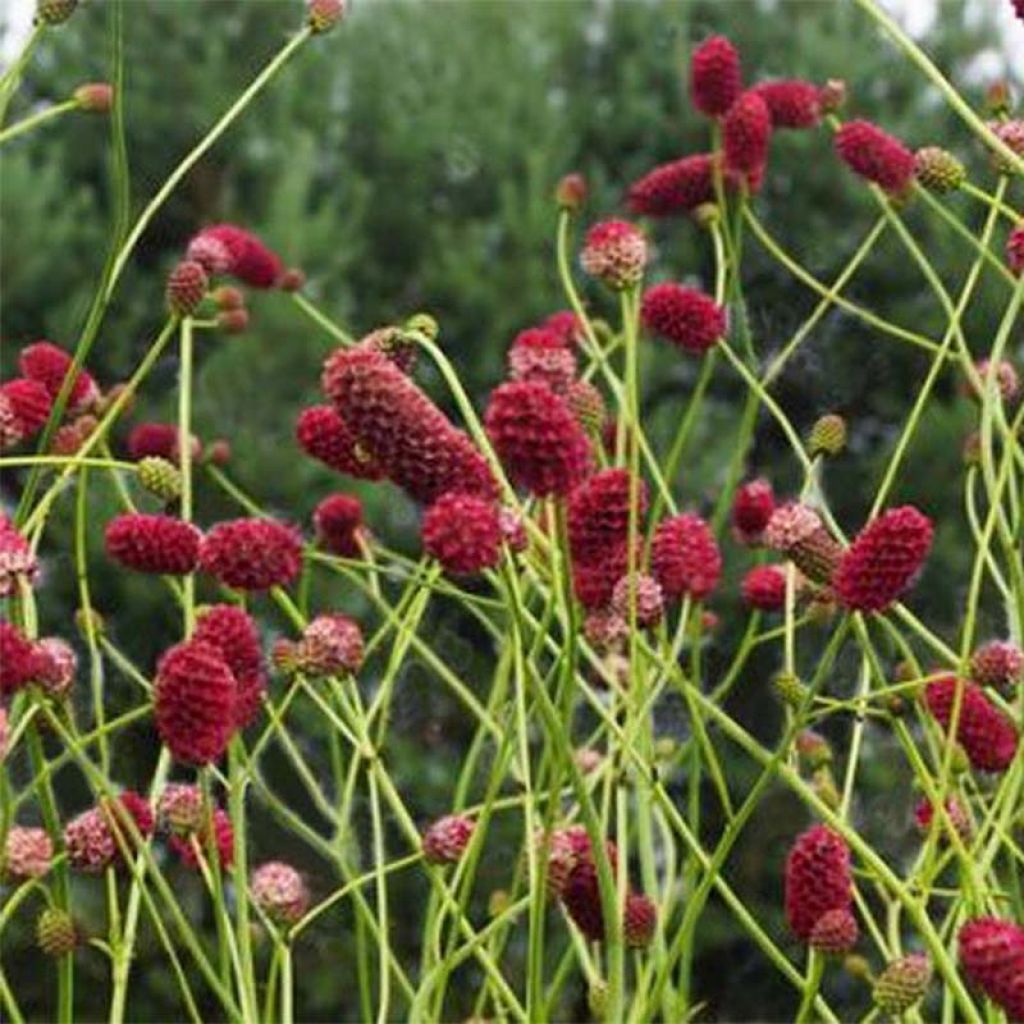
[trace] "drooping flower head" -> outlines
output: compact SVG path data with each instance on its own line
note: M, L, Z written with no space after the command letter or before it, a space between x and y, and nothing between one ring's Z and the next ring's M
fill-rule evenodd
M492 501L452 491L442 496L425 512L422 524L422 535L424 550L439 561L446 571L457 574L472 574L498 565L503 537L496 504Z
M901 141L885 132L875 124L865 120L854 120L846 123L837 131L834 141L836 152L842 160L854 173L877 185L891 195L899 195L905 192L913 180L915 166L914 155Z
M925 704L944 730L950 729L958 688L962 688L955 740L962 746L973 768L987 772L1001 772L1006 770L1012 762L1016 752L1019 738L1015 724L989 700L976 684L948 675L929 683L925 690Z
M752 91L762 98L769 112L773 129L802 129L815 127L820 123L822 111L820 87L810 82L799 79L781 79L759 83L752 87Z
M383 471L370 454L359 443L358 439L335 409L325 405L318 405L304 409L297 419L295 432L298 443L307 454L317 459L332 469L359 479L376 480L383 478Z
M204 229L190 241L187 251L187 259L199 263L211 275L228 274L255 288L266 289L274 286L284 269L280 258L252 233L235 225L219 224Z
M698 289L669 282L653 285L644 294L641 306L641 319L646 329L654 334L665 338L684 351L696 355L702 355L716 344L726 331L725 310L710 297Z
M298 531L275 520L264 518L243 518L217 523L203 538L199 552L200 567L225 585L239 590L260 591L288 584L298 575L302 561L301 538Z

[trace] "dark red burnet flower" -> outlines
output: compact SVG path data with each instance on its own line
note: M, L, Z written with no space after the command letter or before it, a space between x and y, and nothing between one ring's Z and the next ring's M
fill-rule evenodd
M865 526L842 556L832 582L839 601L848 609L860 611L881 611L893 603L910 586L928 554L932 542L933 530L931 520L913 506L903 506L885 512Z
M737 539L748 545L760 544L762 535L775 509L775 498L771 483L764 478L757 478L741 485L735 493L732 510L732 522Z
M616 584L628 571L628 544L625 540L604 549L593 560L585 562L574 562L572 568L573 593L586 610L602 609L610 605ZM633 565L639 565L642 553L638 542Z
M186 259L178 263L172 270L168 277L165 289L165 295L170 312L175 316L184 317L193 315L202 302L208 290L209 280L205 269L199 262Z
M1019 685L1024 671L1024 653L1015 643L1008 641L991 641L976 649L970 660L970 674L972 679L980 685L1009 690Z
M691 212L702 203L714 202L716 198L714 180L715 159L712 154L702 153L689 156L656 166L628 187L627 201L629 208L634 214L659 217Z
M152 422L145 422L136 425L129 434L126 444L130 458L136 461L149 457L160 457L176 463L179 459L179 430L176 424ZM202 447L198 438L191 436L191 458L198 461L202 453Z
M904 193L913 181L915 166L914 155L901 141L867 120L855 120L846 123L836 133L834 143L836 151L842 161L859 176L877 185L892 196Z
M1011 231L1006 242L1006 258L1008 267L1014 274L1019 275L1024 272L1024 222L1017 224Z
M767 161L768 151L772 130L772 118L764 99L755 91L747 91L740 96L728 110L723 121L723 148L726 169L748 175L759 176Z
M199 263L209 275L227 274L235 277L254 288L266 289L274 286L284 270L281 259L252 233L235 225L219 224L204 229L190 241L187 251L187 259Z
M507 359L510 378L514 380L537 380L547 384L557 393L565 394L575 379L577 367L574 352L565 343L562 337L557 333L542 327L535 327L519 332L509 350Z
M761 97L769 111L773 128L800 129L815 127L820 123L822 112L820 87L810 82L799 79L784 79L759 83L752 87L752 91Z
M605 936L604 920L597 865L588 836L586 836L586 849L578 851L575 860L566 877L561 889L560 898L570 918L584 936L591 941L602 941ZM608 840L606 847L613 874L617 868L617 850L614 844Z
M45 387L51 397L55 400L72 368L73 360L67 352L49 341L42 340L25 347L19 354L19 369L24 377L38 382ZM67 401L67 409L72 412L79 411L91 405L99 396L99 388L90 374L83 367L75 376Z
M685 596L697 601L704 600L715 588L720 578L722 563L720 551L709 526L698 514L685 513L662 520L655 531L651 553L651 565L654 576L661 586L665 597L670 600L677 600Z
M611 610L626 622L630 622L635 610L635 623L642 628L654 627L662 619L664 612L664 601L661 587L653 577L643 573L624 574L614 586L610 604Z
M649 945L654 935L657 925L657 910L652 900L643 894L633 892L629 892L626 897L623 915L623 929L626 945L635 948L643 948Z
M439 561L446 571L457 574L472 574L497 565L500 559L503 539L498 508L494 501L452 491L441 496L424 514L421 530L424 550Z
M127 859L137 851L138 845L132 831L133 827L143 841L152 836L155 828L155 817L150 803L140 794L132 790L124 790L116 797L104 800L100 806L113 836L116 848L114 859L116 865L123 866L127 863Z
M312 516L318 541L324 550L341 557L354 559L362 557L362 548L360 543L363 521L363 508L361 502L357 496L339 493L330 495L322 500L316 507Z
M928 684L924 696L929 711L946 731L950 729L958 686L963 689L955 739L963 748L971 765L978 770L989 772L1001 772L1007 769L1015 756L1019 738L1015 723L985 697L984 692L974 683L946 675Z
M849 910L852 903L852 888L850 868L850 851L844 839L826 826L818 824L798 836L788 856L785 869L785 911L790 928L797 937L804 941L810 941L815 925L824 914L833 910Z
M194 571L198 563L202 534L195 526L170 515L129 513L120 515L108 523L105 533L105 545L108 556L122 565L140 572L174 575L186 575Z
M264 663L259 634L255 621L241 607L225 604L204 607L199 611L192 639L209 645L217 650L235 677L237 687L234 720L238 728L245 728L254 720L259 711L266 686Z
M500 386L492 392L485 416L486 430L502 462L514 483L539 496L566 495L590 472L592 456L590 443L566 402L543 383L532 381L511 381Z
M221 759L234 732L238 688L236 679L220 651L210 643L192 640L180 643L163 654L159 661L154 689L154 710L158 733L176 760L197 765L204 765Z
M445 816L433 822L424 832L422 838L422 848L424 859L433 864L443 864L456 863L462 856L472 837L476 823L466 815L454 814Z
M203 538L199 550L199 567L227 586L244 591L261 591L290 583L300 572L302 561L301 536L297 530L275 520L266 518L242 518L215 524Z
M615 291L622 291L640 282L648 257L648 244L643 232L635 225L626 221L613 219L597 223L587 232L580 255L580 262L585 272Z
M690 70L690 83L691 99L697 110L711 117L717 117L726 113L742 92L742 76L738 52L728 39L720 35L713 35L698 46L691 57Z
M322 462L330 468L359 479L378 480L384 475L382 469L370 455L359 443L358 439L335 409L326 405L318 405L303 409L297 420L295 433L298 443L306 453Z
M204 859L209 863L211 842L222 867L229 868L234 862L234 833L232 823L226 811L216 806L212 811L211 820L205 823L195 832L183 835L179 834L170 835L168 845L179 857L183 865L196 871L199 866L199 858L196 848L197 843Z
M754 608L765 611L778 611L784 607L786 592L786 575L784 569L777 565L763 565L752 568L745 576L741 586L741 592L744 602Z
M541 326L545 329L554 333L561 339L564 345L571 347L582 344L585 339L585 333L579 317L573 310L562 310L549 315L543 322Z
M698 289L666 281L648 288L643 295L641 306L641 320L648 331L666 339L690 354L701 355L714 346L726 332L726 317L724 309L709 296Z
M833 956L840 956L850 951L856 944L859 934L859 929L856 918L850 910L845 908L839 908L825 911L814 925L808 940L811 947L821 953Z
M1014 922L994 917L981 917L968 921L961 927L958 937L959 960L968 979L1004 1010L1011 1021L1024 1021L1024 928Z
M37 647L20 629L8 621L0 619L0 696L9 696L33 680L39 666Z
M302 639L295 649L296 666L309 675L324 676L358 672L363 662L365 648L362 632L357 622L343 614L330 613L317 616L304 629Z
M447 491L454 490L490 498L497 497L497 484L487 462L466 434L456 428L423 392L397 366L380 353L364 349L339 349L326 360L322 377L323 388L345 422L388 477L417 501L428 505Z
M24 377L19 377L0 384L0 395L9 405L15 419L19 435L19 440L30 438L41 430L48 420L52 407L52 399L47 389L41 382Z
M597 471L570 492L567 510L567 529L570 552L573 561L585 564L601 560L608 549L621 546L626 542L629 530L631 479L629 471L620 467ZM641 479L635 485L637 499L636 522L641 528L647 512L648 498L646 483Z

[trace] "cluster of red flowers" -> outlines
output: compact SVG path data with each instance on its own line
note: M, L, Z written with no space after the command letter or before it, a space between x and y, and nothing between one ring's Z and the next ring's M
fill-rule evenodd
M856 921L852 913L853 894L850 867L850 850L842 837L824 825L816 825L799 836L790 851L785 867L785 909L790 928L797 937L826 952L834 953L846 951L855 944L858 932Z

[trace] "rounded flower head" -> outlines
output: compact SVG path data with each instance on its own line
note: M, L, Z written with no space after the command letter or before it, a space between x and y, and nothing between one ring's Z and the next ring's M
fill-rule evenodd
M615 586L628 570L628 546L625 540L603 549L593 560L582 562L574 562L572 568L573 591L576 597L586 610L603 609L611 602ZM634 565L639 564L640 558L640 546L638 542Z
M36 661L35 680L46 694L57 701L66 697L72 686L76 677L78 665L77 656L71 646L60 637L48 637L39 641L36 646Z
M741 591L744 602L753 608L765 611L781 611L785 605L786 585L786 575L784 569L777 565L764 565L755 567L748 571L742 582Z
M307 21L313 32L318 34L328 31L344 17L346 8L345 0L308 0L307 9Z
M252 722L258 713L266 686L263 658L258 630L255 622L245 611L235 605L219 604L200 609L192 639L208 644L218 651L236 679L237 687L234 721L238 728L244 728Z
M234 857L234 832L230 817L221 807L215 807L212 812L212 834L210 826L211 818L204 816L198 831L185 835L175 834L170 837L169 846L179 857L183 865L194 870L199 869L199 851L205 860L209 861L212 847L222 867L226 868L232 865Z
M153 834L155 823L155 819L151 805L144 797L132 790L125 790L115 798L103 801L100 808L107 820L116 844L115 864L124 864L126 856L133 854L137 849L137 841L133 832L137 832L139 837L144 840Z
M931 521L913 506L905 506L887 511L867 525L857 536L844 554L833 579L834 588L841 603L849 609L861 611L880 611L892 604L911 584L929 552L933 533Z
M766 81L756 85L750 90L762 98L767 108L774 129L802 129L815 127L820 123L822 111L821 98L821 89L815 84L799 79Z
M1018 734L1015 723L990 702L981 689L973 683L959 680L954 676L948 675L929 683L925 690L925 702L930 712L947 732L952 721L957 689L963 687L955 739L962 747L974 769L989 772L1003 772L1009 767L1017 750Z
M202 265L195 260L183 260L174 267L167 279L166 296L168 307L174 316L183 317L191 316L203 301L208 288L208 277Z
M19 441L32 437L41 430L48 420L52 406L52 399L46 387L38 381L23 377L12 379L0 385L0 394L9 406L13 415Z
M542 324L543 328L556 334L567 347L582 344L585 338L583 326L577 314L571 310L562 310L549 315Z
M422 847L425 860L434 864L456 863L462 856L471 839L475 826L473 820L463 815L447 815L432 823L423 834Z
M36 941L41 951L51 957L57 958L65 956L74 951L80 939L78 929L73 919L63 910L54 906L43 910L36 922Z
M726 168L747 175L758 175L766 164L772 129L772 118L765 100L756 91L746 91L735 101L726 114L723 123L723 146Z
M581 483L570 493L567 514L567 531L572 561L586 564L601 560L608 548L620 546L626 542L629 531L631 479L629 472L622 468L612 468L598 471ZM641 478L635 485L637 498L636 521L639 526L643 525L648 506L647 486Z
M168 783L161 794L158 802L157 817L161 827L174 834L183 835L198 831L202 825L204 816L202 791L198 786L180 783Z
M799 568L802 573L814 582L829 583L843 554L842 548L828 532L816 511L808 506L798 502L791 502L774 509L763 534L763 540L766 546L785 555Z
M709 153L700 153L656 166L629 187L627 199L629 208L634 214L659 217L692 212L701 204L714 202L716 198L714 183L714 157Z
M152 422L145 422L135 426L127 438L127 447L130 457L137 461L147 457L162 457L174 463L180 462L179 441L179 431L177 425ZM194 435L191 439L191 458L196 461L201 457L201 443Z
M958 938L959 961L968 979L1005 1011L1009 1019L1016 1021L1024 1019L1024 928L1010 921L992 917L981 917L966 922L960 930Z
M980 647L972 654L970 662L970 674L972 679L980 685L1006 690L1014 689L1019 686L1024 672L1024 653L1015 643L1008 641L992 641Z
M655 531L651 553L651 563L654 575L660 584L666 599L678 600L685 596L700 602L715 589L720 578L722 563L720 551L708 524L699 515L686 513L663 520Z
M185 258L201 264L208 274L228 274L255 288L265 289L274 286L283 271L283 265L279 257L252 233L235 225L219 224L204 229L190 241Z
M785 868L785 906L787 919L793 934L805 941L810 940L815 926L825 913L832 910L849 910L852 902L852 891L850 871L850 852L844 839L824 825L816 825L799 836L790 851Z
M311 675L331 675L358 671L362 664L364 653L363 637L360 627L354 620L342 614L325 614L316 617L306 627L296 652L297 666Z
M53 856L53 845L49 835L44 828L13 826L8 831L3 855L2 872L6 878L20 880L34 878L41 878L47 874L50 869Z
M711 117L723 115L733 104L742 91L742 77L738 52L728 39L720 35L713 35L705 40L692 54L690 68L690 88L692 101L697 110Z
M182 484L181 471L170 461L157 455L139 459L136 471L140 485L147 491L165 503L173 501L180 496Z
M854 120L846 123L836 132L834 143L836 151L842 161L859 176L877 185L892 196L905 193L913 178L915 169L914 155L902 142L866 120Z
M637 625L641 627L652 627L662 620L664 605L661 587L655 579L643 573L637 573L634 577L624 576L617 582L613 590L611 602L611 610L628 623L634 606Z
M1024 154L1024 120L1016 119L1012 119L1004 121L989 121L988 126L1001 141L1019 156ZM994 151L991 155L991 162L994 170L1001 174L1011 174L1016 173L1016 169L1009 159Z
M576 357L558 334L545 328L528 328L517 335L508 353L508 365L510 378L514 380L535 380L548 384L556 393L565 394L573 384L576 374Z
M39 657L36 645L30 640L14 625L0 618L0 697L8 696L20 689L35 678Z
M220 759L234 730L238 688L234 675L218 649L208 643L194 640L180 643L166 652L158 663L154 694L156 725L161 738L177 761L198 765L208 764Z
M116 841L107 816L101 808L93 807L81 813L66 824L63 839L69 862L73 870L89 874L98 874L113 864L118 852Z
M763 478L757 478L739 486L735 494L732 511L732 521L737 537L743 543L750 545L758 544L775 508L774 492L770 482Z
M336 351L325 363L322 379L323 386L342 418L387 476L417 501L429 504L451 489L491 498L496 497L497 486L487 462L465 434L453 426L445 416L395 364L378 352L356 348Z
M588 940L601 942L604 938L604 921L596 861L588 840L587 848L578 855L567 876L561 892L561 900L570 918ZM616 868L617 857L614 845L608 842L607 848L613 872Z
M932 977L932 963L926 955L919 953L913 953L890 962L877 978L874 984L873 995L875 1003L883 1012L897 1017L912 1007L923 998Z
M849 952L856 944L859 934L859 930L856 919L848 909L838 908L826 912L819 917L812 929L809 939L809 945L820 953L836 956Z
M439 561L446 571L457 574L472 574L497 565L501 554L502 535L498 509L494 502L471 495L449 492L438 499L425 513L422 524L422 535L424 550Z
M623 645L629 634L629 627L627 621L621 615L610 608L599 608L588 613L583 624L583 633L589 643L600 651L617 650Z
M716 344L726 331L726 318L724 309L698 289L672 283L662 283L647 289L642 299L641 318L647 330L668 340L690 354L701 355Z
M1016 225L1011 231L1006 244L1006 258L1008 267L1014 274L1019 275L1024 272L1024 221Z
M336 410L326 404L305 408L300 414L296 423L296 440L306 453L322 462L330 468L359 479L378 480L384 475L381 468L364 448Z
M122 565L140 572L174 575L186 575L194 571L198 563L202 535L196 527L172 516L153 514L129 513L115 517L106 527L105 544L108 556Z
M272 861L263 864L252 873L250 887L253 901L271 920L280 925L292 925L302 918L309 906L310 899L308 890L302 876L291 866L282 862Z
M624 939L627 946L638 948L644 948L650 944L657 926L657 912L653 901L643 894L631 892L626 895L624 910L623 927Z
M263 591L275 586L285 586L298 575L302 560L301 537L295 529L271 519L257 518L242 518L216 524L203 538L199 552L199 566L226 586L245 591Z
M964 165L951 153L937 146L928 146L917 150L915 154L915 177L922 187L936 194L945 194L959 189L967 177Z
M0 513L0 598L9 597L18 593L20 580L32 586L37 579L39 571L38 561L28 542L7 518Z
M19 369L24 377L36 381L45 387L51 398L56 399L73 365L72 357L65 351L53 343L43 340L25 347L19 354ZM85 409L98 399L100 392L95 380L88 372L83 369L76 374L67 401L68 411L75 412Z
M599 280L613 290L620 291L630 288L640 281L648 258L648 248L646 239L640 229L628 222L620 220L607 220L596 224L588 231L580 257L581 265L586 273Z
M318 541L324 550L342 557L354 559L362 556L360 537L362 530L363 511L362 504L358 498L352 495L338 493L328 496L319 503L313 513L313 519Z
M538 496L565 495L589 473L591 466L590 444L565 401L544 384L533 381L513 381L500 386L492 392L485 416L487 432L512 481Z

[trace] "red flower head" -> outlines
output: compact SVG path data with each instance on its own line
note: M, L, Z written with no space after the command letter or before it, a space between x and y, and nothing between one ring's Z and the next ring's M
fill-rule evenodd
M1006 245L1006 255L1007 265L1014 274L1019 275L1024 272L1024 222L1020 222L1010 231Z
M591 848L589 837L584 826L574 825L566 828L556 829L551 832L547 841L547 861L546 888L550 896L560 897L569 874L579 858L588 856ZM544 833L539 830L533 838L539 856L544 848Z
M199 765L207 764L220 759L234 730L238 688L234 675L218 649L208 643L194 640L180 643L165 652L158 663L154 694L156 724L160 736L176 760Z
M324 389L347 424L390 479L418 501L428 505L450 489L492 498L496 497L497 485L485 459L463 432L455 428L422 391L400 369L380 353L363 349L337 350L325 363L322 379Z
M503 537L499 520L498 508L493 502L471 495L449 492L438 499L425 513L422 524L422 535L424 550L439 561L446 571L457 574L472 574L497 565L500 558Z
M302 639L295 649L296 667L312 675L323 676L357 672L362 665L364 654L364 644L361 629L355 621L342 614L324 614L316 617L305 628Z
M426 861L435 864L455 863L460 859L471 839L475 826L473 820L463 815L448 815L433 822L424 833L422 839L423 854Z
M596 862L588 839L586 849L578 854L572 867L569 871L561 891L561 900L569 916L586 938L592 941L602 941L604 937L604 920ZM607 842L607 849L613 872L617 869L617 852L613 843Z
M126 863L126 854L130 855L137 850L137 844L131 831L132 825L144 841L152 835L155 827L155 819L151 805L144 797L132 790L124 790L118 797L103 801L100 806L115 841L116 854L113 861L120 866Z
M198 832L187 835L172 835L169 839L169 847L176 852L185 866L195 870L200 866L195 844L200 846L202 856L209 861L211 839L221 866L226 868L232 865L234 857L234 834L232 824L228 814L221 808L217 807L212 810L212 836L208 825L204 823L203 827Z
M586 562L574 562L572 569L573 589L576 597L584 608L589 610L602 609L610 604L615 586L628 570L628 546L624 540L614 545L603 549L594 560ZM634 564L639 564L640 555L639 544Z
M703 153L686 157L657 166L631 185L628 192L628 204L631 212L638 215L661 216L692 212L700 204L716 201L714 183L714 159L711 154Z
M952 719L957 687L963 687L956 737L974 768L988 772L1002 772L1008 768L1014 757L1018 743L1018 733L1015 724L989 701L981 689L973 683L959 680L954 675L947 675L930 683L925 689L925 701L928 709L945 730L949 729Z
M0 597L8 597L17 593L20 578L31 586L38 577L38 561L28 542L6 517L0 514Z
M303 878L296 869L283 862L272 861L263 864L253 872L250 882L253 902L274 922L281 925L295 924L307 911L310 899L309 892Z
M590 444L565 401L544 384L533 381L514 381L499 386L491 395L485 418L486 429L497 452L513 481L538 496L557 495L564 496L587 475L591 467Z
M175 575L186 575L194 571L198 563L202 535L196 527L172 516L157 514L140 514L131 513L119 515L106 526L105 543L108 556L126 567L142 572Z
M263 657L258 630L255 621L244 611L235 605L219 604L200 609L192 639L207 644L218 652L235 677L237 688L234 722L238 728L244 728L252 722L258 713L266 686Z
M318 541L326 551L342 557L355 559L362 557L362 550L359 539L362 529L363 510L361 501L356 496L338 493L328 496L319 503L313 513L313 519Z
M756 92L749 91L742 94L729 109L723 121L723 145L726 169L749 175L759 175L766 164L772 129L772 118L765 100Z
M657 923L657 913L654 903L646 895L630 892L626 897L623 922L624 938L627 946L641 948L648 946L653 938Z
M331 406L319 405L304 409L300 414L296 424L296 438L304 451L334 470L360 479L377 480L383 476L382 470L372 457L365 451L339 414Z
M611 601L611 610L628 623L631 617L631 606L635 605L636 624L643 628L655 626L663 618L664 604L661 587L655 579L643 573L637 573L632 583L629 575L622 576L614 586Z
M69 644L59 637L46 637L36 643L36 654L35 681L47 695L56 701L66 697L74 682L78 667L77 655Z
M203 798L202 791L198 786L179 783L168 783L160 795L157 808L160 827L174 834L184 835L199 829L204 818Z
M89 874L98 874L113 864L118 854L117 844L106 813L99 807L93 807L81 813L65 825L63 839L68 861L73 870Z
M841 546L827 531L818 513L810 507L799 502L791 502L777 507L772 513L763 535L766 546L785 555L811 580L820 583L830 583L843 554Z
M580 257L581 265L586 273L602 282L615 291L628 289L640 281L648 258L648 248L646 239L640 229L628 222L620 220L607 220L596 224L588 231Z
M732 521L737 537L743 544L758 545L775 508L775 500L772 485L764 478L757 478L742 485L737 489L734 499L732 511Z
M209 283L206 271L199 262L192 260L183 260L175 266L168 277L165 291L168 307L173 315L181 317L191 316L201 304L207 292Z
M186 259L200 263L209 275L228 274L255 288L265 289L274 286L284 269L280 258L252 233L234 225L222 224L205 228L192 239L187 250Z
M1003 689L1015 688L1020 684L1024 667L1024 653L1016 644L1006 641L992 641L977 649L972 655L970 662L970 674L972 679L980 685Z
M788 856L785 872L785 910L790 927L796 936L805 941L810 940L815 926L825 913L832 910L849 910L852 902L852 888L850 872L850 852L844 839L824 825L816 825L799 835Z
M966 810L959 800L954 797L948 797L945 802L946 811L951 825L965 843L970 840L972 832L971 820ZM923 799L918 802L913 812L914 824L920 833L927 835L931 828L935 816L933 804L927 799ZM945 821L940 821L940 835L945 837Z
M52 406L52 399L45 386L38 381L22 377L12 379L0 385L0 394L9 404L14 417L19 440L23 440L37 434L47 422Z
M799 129L815 127L821 122L821 92L819 87L804 80L792 79L764 82L754 86L751 90L761 97L769 111L773 128L784 128Z
M131 459L137 461L149 457L160 457L176 463L179 459L179 430L175 424L146 422L135 425L127 440L127 448ZM191 442L191 458L196 461L201 457L202 449L199 439L192 435Z
M216 524L203 538L199 552L200 567L225 585L239 590L260 591L288 584L298 575L302 561L301 537L297 530L271 519L257 518L243 518Z
M838 598L847 608L860 611L879 611L888 607L907 589L920 569L930 549L933 531L931 521L913 506L905 506L887 511L867 525L857 536L840 561L833 583Z
M692 54L690 69L690 85L692 102L699 111L711 117L717 117L725 114L742 92L742 80L739 55L728 39L717 34L705 40Z
M641 308L641 319L647 330L668 340L681 349L692 354L701 355L713 346L726 332L726 318L724 309L698 289L673 283L665 282L647 289L643 296Z
M0 873L8 879L17 879L40 878L46 875L50 869L53 856L53 845L50 837L44 828L13 826L8 831L4 848Z
M654 575L668 600L679 600L685 595L696 601L702 600L714 590L719 580L722 564L719 548L707 523L697 514L681 514L663 520L655 531L651 555L651 563Z
M864 120L855 120L846 123L837 131L834 142L837 154L856 174L876 184L889 194L896 195L905 192L913 181L915 166L914 154L899 140L888 134L872 123Z
M510 378L514 380L535 380L548 384L554 392L562 394L568 391L576 376L576 359L572 350L566 346L561 335L542 327L524 330L517 335L508 353L508 365Z
M8 696L20 689L34 678L38 665L38 652L35 645L16 626L0 618L0 696Z
M14 405L8 397L0 389L0 451L6 450L19 444L24 438L23 426L15 411Z
M72 366L72 357L62 349L46 340L29 345L19 353L19 367L24 377L38 382L44 386L52 398L56 399ZM95 381L88 372L83 369L76 375L67 402L67 410L72 413L85 409L99 398L99 389Z
M545 319L542 325L543 328L557 335L566 347L582 344L585 338L583 327L577 314L571 310L563 310L552 314Z
M960 962L968 979L1005 1011L1010 1020L1024 1020L1024 928L1010 921L992 917L982 917L966 922L959 931L958 942Z
M307 21L314 33L322 33L328 31L344 17L346 9L346 0L307 0Z
M786 591L786 577L784 569L777 565L762 565L750 569L742 581L741 591L744 602L754 608L765 611L778 611L784 607Z
M569 497L567 516L567 530L571 556L574 561L585 564L601 560L608 549L622 545L627 541L630 512L630 474L626 469L614 468L599 471L588 478L572 491ZM646 483L641 478L636 485L638 504L636 515L637 524L642 527L647 512L648 500Z
M849 952L856 944L859 934L857 922L852 912L844 908L838 908L824 912L814 925L808 942L815 950L826 955L839 956Z

